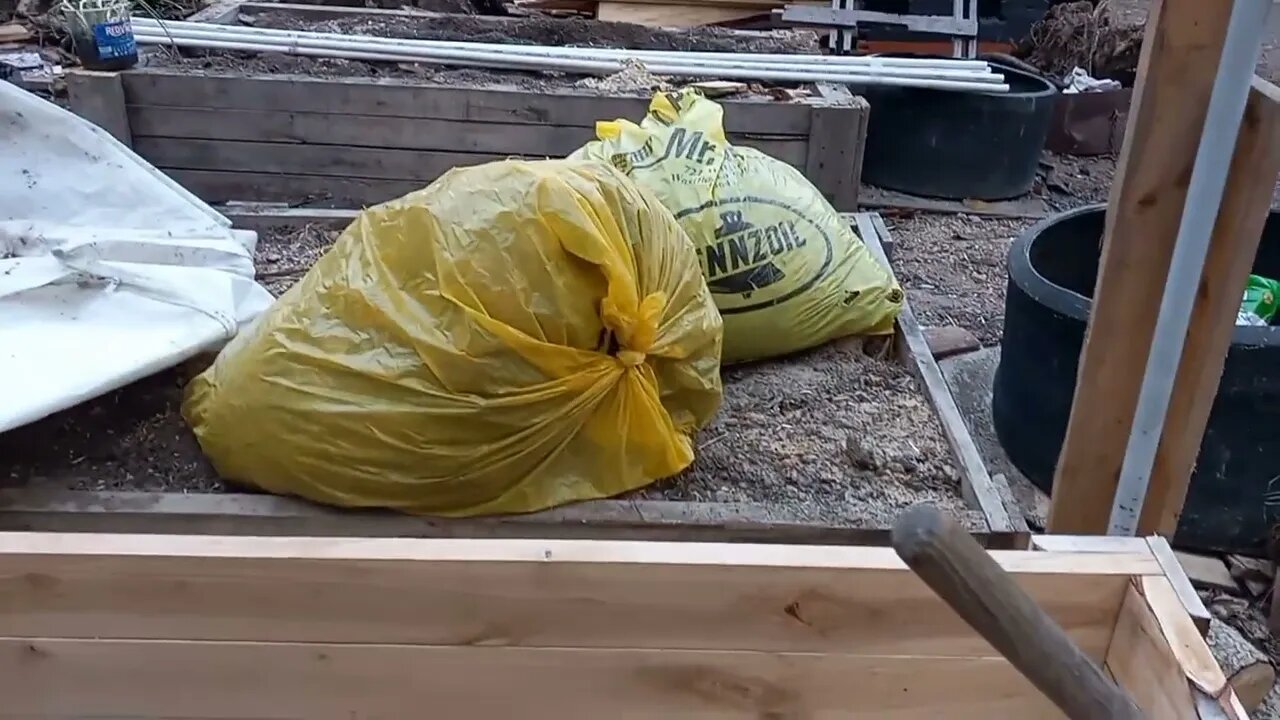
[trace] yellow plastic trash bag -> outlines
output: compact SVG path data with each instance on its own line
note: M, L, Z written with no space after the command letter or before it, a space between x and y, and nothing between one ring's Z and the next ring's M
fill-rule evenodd
M183 410L205 452L224 478L339 506L387 507L409 512L455 516L533 511L569 502L615 495L676 473L692 463L692 433L711 418L720 403L721 320L699 273L694 248L666 208L616 170L601 163L557 160L536 162L507 161L451 171L424 190L364 211L300 282L283 295L252 329L237 337L189 387Z
M718 308L724 317L724 362L731 362L769 357L805 349L845 335L891 333L904 293L827 201L798 170L755 149L729 145L723 129L723 111L719 105L688 88L680 92L655 94L648 114L639 125L627 120L597 122L597 138L570 156L607 161L656 194L673 213L697 247L700 263Z

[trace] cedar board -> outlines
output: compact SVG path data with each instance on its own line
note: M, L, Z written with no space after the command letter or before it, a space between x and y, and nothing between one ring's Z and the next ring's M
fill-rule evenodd
M225 719L399 717L482 718L810 718L982 719L1062 717L1034 688L885 548L556 540L478 540L0 533L0 591L7 609L0 617L0 676L7 679L1 718L103 717ZM1108 548L1088 537L1092 551L1000 551L992 555L1086 653L1102 664L1153 719L1198 719L1192 688L1202 688L1225 718L1248 718L1152 550L1124 542Z

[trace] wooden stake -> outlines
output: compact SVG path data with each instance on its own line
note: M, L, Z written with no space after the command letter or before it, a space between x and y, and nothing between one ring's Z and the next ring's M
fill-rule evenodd
M1232 3L1205 3L1198 0L1152 0L1124 146L1109 201L1100 268L1073 408L1056 474L1049 520L1050 533L1105 534L1139 393L1164 286L1232 8Z
M1176 530L1234 330L1235 320L1271 205L1272 193L1280 167L1280 87L1255 77L1230 168L1230 172L1206 261L1154 466L1137 533L1171 536Z
M103 129L127 146L132 146L132 135L126 108L125 92L119 73L84 70L75 70L67 74L67 82L70 110Z

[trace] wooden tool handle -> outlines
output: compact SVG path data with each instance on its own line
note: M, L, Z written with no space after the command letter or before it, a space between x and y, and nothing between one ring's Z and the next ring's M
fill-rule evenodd
M896 552L933 590L1072 720L1139 720L1144 717L1129 695L1115 684L1014 581L971 536L935 507L923 505L910 509L897 520L891 534Z

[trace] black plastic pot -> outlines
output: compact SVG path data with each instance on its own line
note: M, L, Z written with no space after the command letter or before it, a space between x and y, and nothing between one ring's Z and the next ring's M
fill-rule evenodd
M1036 224L1016 241L1010 253L1002 354L993 389L993 416L997 435L1013 464L1040 488L1049 492L1069 417L1099 260L1099 245L1104 223L1104 207L1090 207L1067 212ZM1265 550L1271 527L1280 521L1280 327L1236 327L1175 539L1181 545L1209 550L1254 554ZM1280 278L1280 213L1273 213L1266 225L1254 269L1255 274Z
M1007 78L1010 93L976 93L900 87L866 86L855 89L871 103L862 177L864 183L911 194L952 199L998 200L1020 196L1031 190L1059 91L1045 78L1004 65L992 63Z

